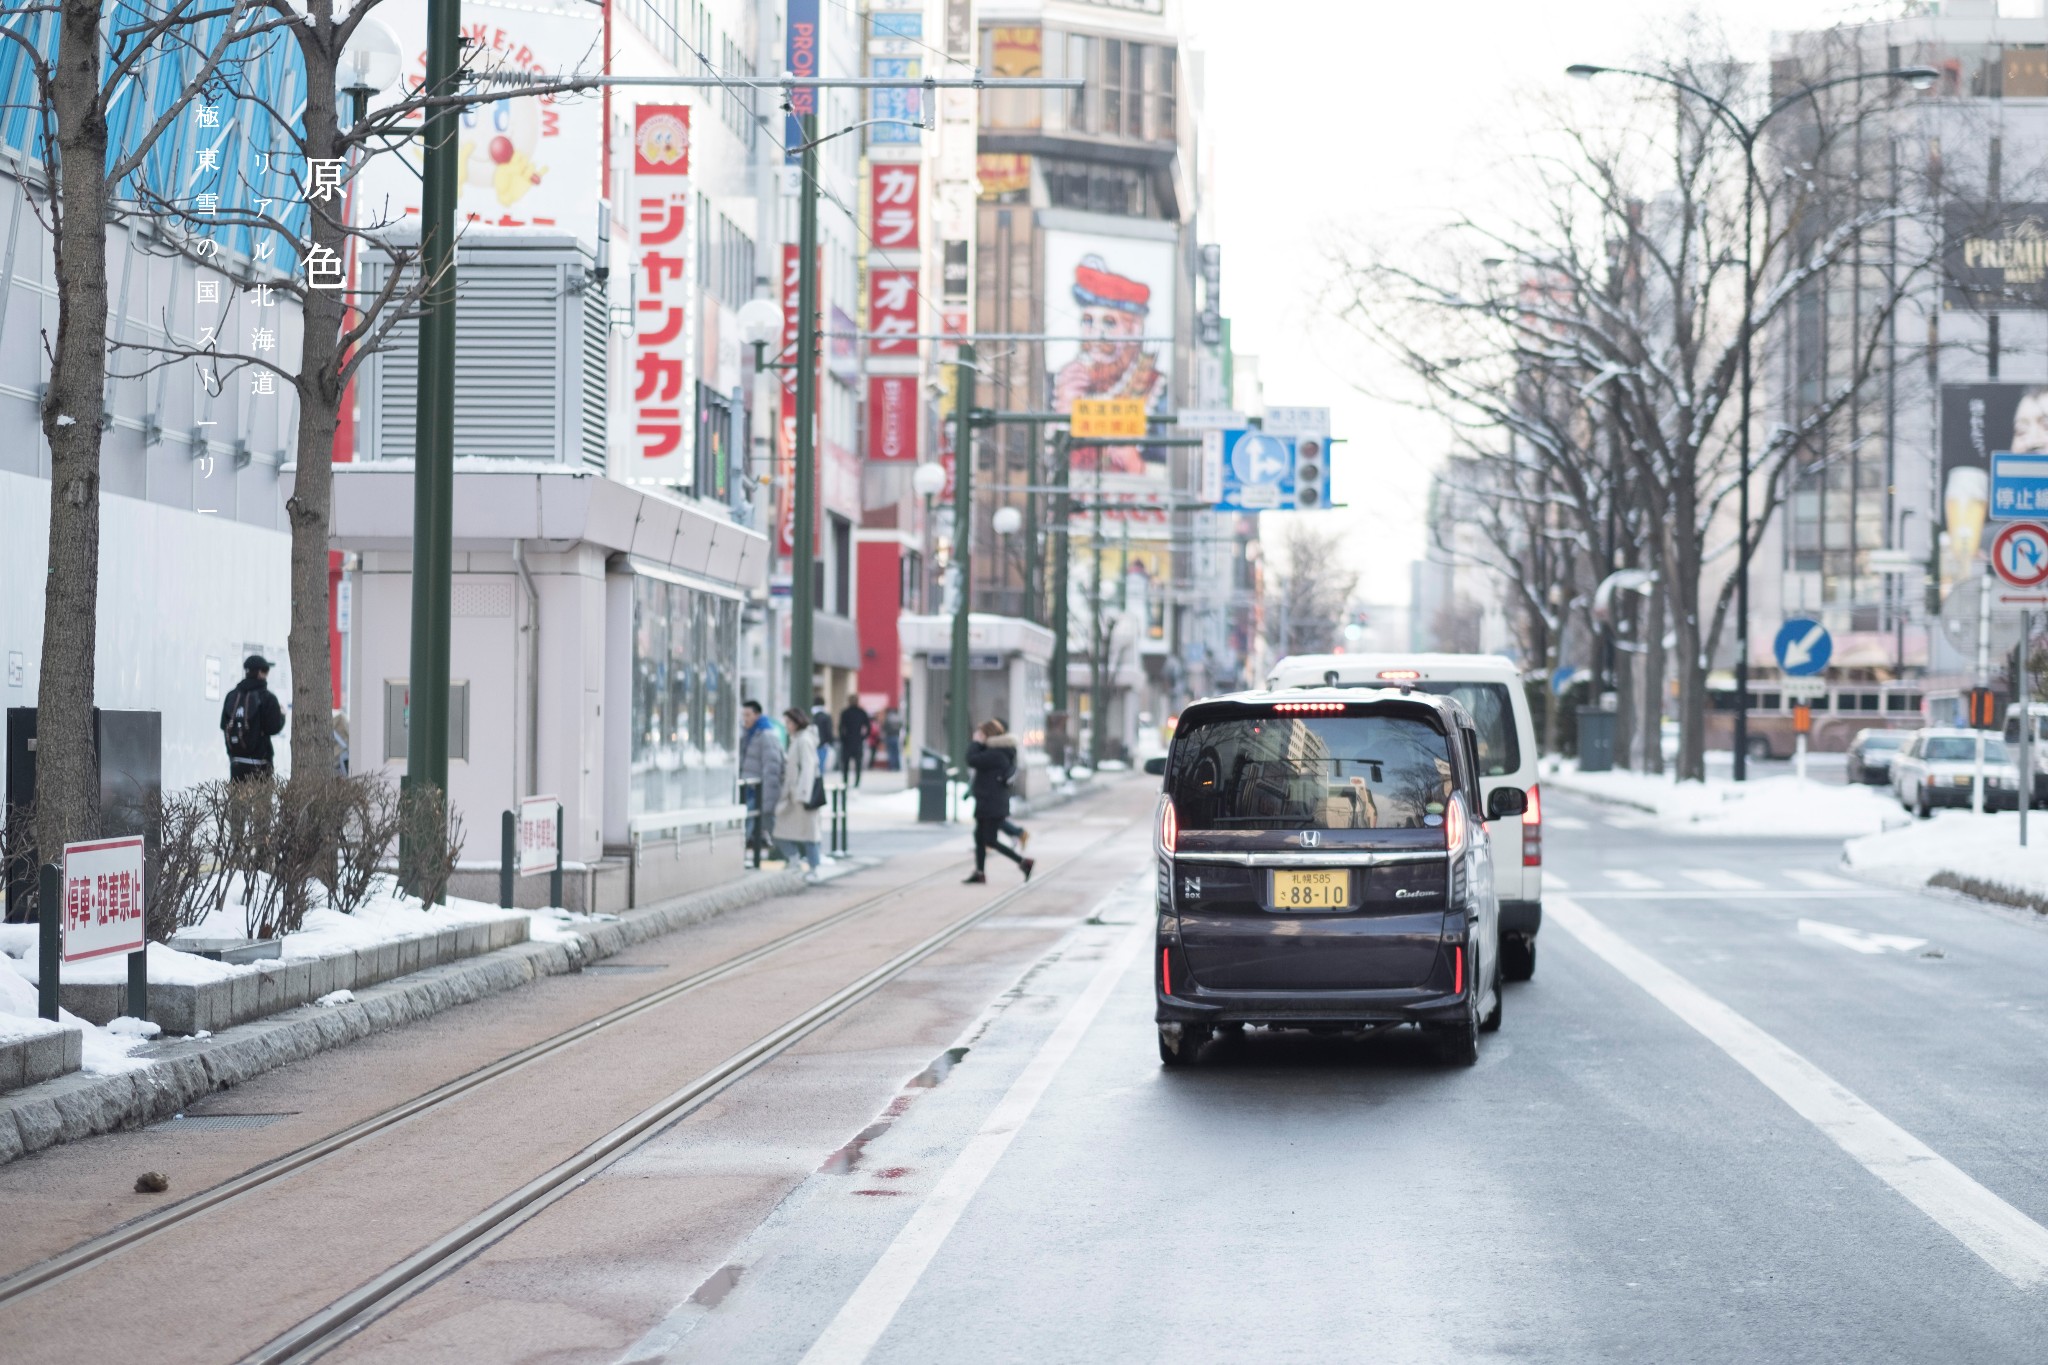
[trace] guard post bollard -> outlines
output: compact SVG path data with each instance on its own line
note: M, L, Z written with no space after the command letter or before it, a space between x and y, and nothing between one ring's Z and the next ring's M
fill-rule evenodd
M126 1012L128 1016L140 1020L147 1019L147 943L144 948L127 955L127 999Z
M517 863L516 816L514 811L508 809L503 812L501 824L501 861L499 877L499 907L507 909L512 908L515 900L514 889Z
M846 786L842 783L830 790L831 808L830 831L830 855L836 857L845 857L848 852L848 799Z
M39 961L38 1010L40 1017L54 1022L59 1018L59 977L62 951L61 938L61 874L56 864L44 863L39 872L37 912L39 931Z
M763 845L765 841L762 835L761 782L757 779L747 779L738 783L743 804L749 812L746 823L747 866L756 870L760 869Z
M563 908L563 808L558 801L555 812L555 855L554 866L550 876L550 907ZM591 908L586 905L585 910Z

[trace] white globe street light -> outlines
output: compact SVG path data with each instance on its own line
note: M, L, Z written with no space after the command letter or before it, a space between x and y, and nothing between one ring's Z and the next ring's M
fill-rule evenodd
M1021 529L1022 517L1017 508L1005 506L994 512L991 523L993 529L997 534L1005 536L1013 535Z
M764 298L755 298L742 305L738 312L738 324L741 337L746 344L759 347L779 338L784 326L783 310L774 301Z
M935 497L943 491L946 483L946 473L942 466L936 463L925 463L918 465L912 476L913 489L920 495L928 498Z

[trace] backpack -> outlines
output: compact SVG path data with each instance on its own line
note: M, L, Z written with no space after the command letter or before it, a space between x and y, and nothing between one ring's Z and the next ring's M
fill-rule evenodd
M803 808L814 811L823 808L828 802L826 791L821 771L815 778L811 794Z
M260 690L237 687L225 734L228 752L231 758L260 759Z

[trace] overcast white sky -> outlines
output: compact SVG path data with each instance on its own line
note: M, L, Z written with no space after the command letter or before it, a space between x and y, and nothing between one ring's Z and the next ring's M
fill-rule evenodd
M1563 68L1573 62L1616 63L1644 51L1654 26L1695 10L1718 21L1739 53L1765 53L1770 29L1799 29L1896 12L1898 5L1831 0L1572 0L1538 5L1522 0L1265 0L1184 0L1195 42L1207 53L1206 106L1214 169L1214 230L1223 247L1222 299L1238 351L1259 355L1268 403L1331 406L1336 436L1336 499L1351 506L1325 515L1347 518L1364 600L1387 604L1408 597L1408 564L1425 549L1422 517L1428 477L1444 446L1430 420L1357 392L1367 355L1318 313L1330 276L1323 264L1329 247L1353 227L1410 239L1463 210L1485 212L1492 168L1512 131L1518 99L1533 90L1564 87Z

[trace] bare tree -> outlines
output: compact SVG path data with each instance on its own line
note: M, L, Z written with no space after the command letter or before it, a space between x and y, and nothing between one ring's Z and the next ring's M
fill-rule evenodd
M11 4L0 22L0 38L15 44L30 73L40 106L39 144L27 174L41 179L34 202L52 239L59 318L54 342L44 334L51 375L41 406L42 429L51 452L51 506L38 702L36 836L42 858L98 832L98 799L92 729L95 683L102 408L107 366L107 233L116 199L131 196L148 153L203 89L234 80L239 49L247 37L247 0L130 0L107 6L96 0L52 0L48 3ZM116 148L109 139L110 111L119 100L142 100L151 84L146 125ZM164 71L177 73L168 93L161 82Z
M1354 258L1347 314L1425 380L1423 401L1468 427L1497 427L1529 438L1562 485L1600 449L1594 428L1609 424L1639 507L1641 561L1658 573L1661 592L1650 604L1648 699L1661 693L1661 606L1668 610L1679 697L1679 776L1703 780L1707 668L1732 605L1737 561L1732 517L1742 488L1735 414L1745 310L1759 347L1778 334L1772 326L1853 256L1880 250L1885 228L1910 210L1855 193L1836 153L1858 126L1889 111L1892 91L1812 98L1799 108L1798 160L1774 174L1760 165L1750 250L1757 287L1748 298L1743 290L1745 150L1728 110L1764 105L1763 75L1715 50L1696 48L1650 71L1672 85L1621 107L1619 119L1590 129L1565 116L1553 120L1553 153L1527 160L1536 210L1501 223L1455 223L1447 261L1419 264ZM1870 379L1899 301L1925 278L1931 259L1895 259L1850 346L1851 361L1812 402L1760 433L1751 457L1750 521L1738 530L1753 543L1784 497L1796 463ZM1554 422L1531 422L1516 381L1535 370L1586 404L1582 438L1560 441ZM1507 264L1535 289L1489 284L1480 263ZM1601 500L1575 500L1581 521Z
M1346 564L1344 533L1340 527L1299 518L1291 519L1279 538L1278 555L1269 555L1269 600L1263 612L1269 642L1279 655L1327 652L1336 646L1344 617L1357 586L1358 573Z

